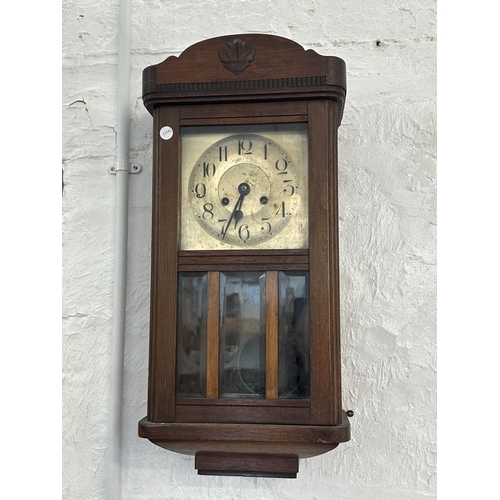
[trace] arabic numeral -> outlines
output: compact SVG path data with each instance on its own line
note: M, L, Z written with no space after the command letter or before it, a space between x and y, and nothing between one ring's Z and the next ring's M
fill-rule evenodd
M262 218L261 231L264 234L270 234L272 229L271 223L267 222L270 219L268 218Z
M224 234L225 232L225 228L227 220L228 221L227 217L226 219L218 219L218 222L221 223L222 221L223 225L222 223L221 233L219 234Z
M225 161L227 161L227 146L218 146L219 152L219 160L220 162Z
M238 154L241 155L245 155L252 154L251 150L252 148L252 141L249 139L242 139L238 140Z
M196 197L198 198L202 198L205 197L206 193L206 186L202 183L198 183L195 188Z
M286 172L288 165L288 161L282 158L280 159L278 159L275 163L275 167L277 171L278 169L278 175L284 175Z
M243 224L239 227L238 231L238 235L241 240L245 242L246 241L249 239L250 235L249 229L247 224Z
M204 218L202 219L208 220L212 219L214 216L213 211L214 207L213 204L209 203L207 203L203 205L204 212L202 216Z
M275 215L282 215L280 216L285 217L285 202L283 201L280 206L280 207L277 211Z
M214 163L210 163L204 162L203 165L203 177L210 177L214 176L216 171L216 167Z
M295 187L292 185L287 183L291 183L293 181L291 180L284 180L284 183L287 184L284 190L283 191L284 194L288 196L292 196L295 192Z

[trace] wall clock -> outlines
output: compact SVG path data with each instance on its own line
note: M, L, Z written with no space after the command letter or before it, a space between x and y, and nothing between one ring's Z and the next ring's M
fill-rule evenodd
M154 118L153 203L150 346L147 416L139 422L139 435L166 449L195 456L195 466L199 474L297 477L299 459L325 453L350 439L350 424L341 406L337 197L337 130L342 118L346 89L345 63L339 58L322 56L284 38L269 35L243 34L210 39L191 46L180 55L145 69L143 77L143 102Z

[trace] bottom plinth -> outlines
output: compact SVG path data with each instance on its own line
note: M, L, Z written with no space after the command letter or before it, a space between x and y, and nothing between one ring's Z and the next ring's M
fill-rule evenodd
M335 448L341 443L350 440L350 426L347 415L343 412L342 424L327 426L305 425L203 423L176 423L152 422L145 418L139 422L139 436L146 438L158 446L179 453L195 456L195 467L201 475L225 475L296 478L298 470L298 459L320 455Z
M195 454L195 467L200 475L235 476L242 476L276 478L296 478L299 469L298 456L290 455L272 455L250 454L220 453L200 452Z

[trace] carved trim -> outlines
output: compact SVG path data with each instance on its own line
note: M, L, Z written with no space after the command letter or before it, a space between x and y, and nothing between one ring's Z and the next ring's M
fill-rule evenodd
M193 83L181 83L161 84L157 85L155 91L185 93L236 90L255 90L264 89L287 88L308 87L323 86L327 85L325 76L320 76L316 77L285 78L277 79L255 80L231 81L205 82Z
M236 75L240 74L243 71L250 65L254 58L256 51L252 46L239 39L235 39L219 49L218 53L219 59L224 66L225 67Z

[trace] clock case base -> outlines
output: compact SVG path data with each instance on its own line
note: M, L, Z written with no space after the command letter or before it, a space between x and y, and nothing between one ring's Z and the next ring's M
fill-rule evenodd
M224 424L218 423L159 423L151 422L145 417L139 423L139 436L148 439L155 444L168 450L184 454L195 455L195 467L200 475L225 475L267 477L295 478L299 469L298 460L323 454L350 440L350 425L347 415L343 412L342 424L329 426L305 425Z

